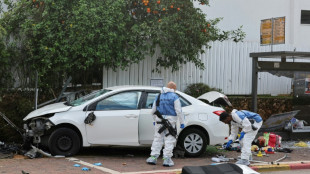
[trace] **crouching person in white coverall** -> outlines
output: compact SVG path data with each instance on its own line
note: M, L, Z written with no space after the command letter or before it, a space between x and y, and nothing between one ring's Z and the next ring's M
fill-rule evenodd
M239 128L243 129L242 130L240 134L239 140L241 147L241 159L240 159L235 163L237 164L248 165L250 164L249 159L250 161L252 157L251 150L252 143L256 136L258 131L262 125L263 121L260 115L256 113L244 110L240 110L240 111L234 109L231 113L231 114L226 113L228 112L223 112L220 116L220 121L224 122L226 124L231 124L231 133L228 139L229 140L225 148L229 148L230 145L236 138L238 136Z
M173 150L175 146L176 142L176 138L168 133L170 132L166 128L162 133L158 133L159 129L164 125L160 124L161 119L154 115L155 111L158 110L164 118L168 120L171 124L174 129L176 128L176 123L179 118L180 124L180 128L183 129L184 127L184 117L182 113L180 99L179 101L179 96L175 92L176 88L176 84L173 82L168 82L167 87L163 87L161 93L155 100L153 104L152 111L154 121L155 129L154 139L152 144L150 157L145 161L149 164L156 165L157 159L160 155L161 150L164 143L163 156L163 166L171 167L175 165L171 158L173 155ZM158 99L159 97L159 101L157 101Z

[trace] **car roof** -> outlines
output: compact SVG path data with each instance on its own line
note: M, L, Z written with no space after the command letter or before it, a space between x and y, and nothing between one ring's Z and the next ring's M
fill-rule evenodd
M163 89L160 87L150 86L130 85L124 85L122 86L116 86L108 87L105 89L112 90L120 90L127 89L125 90L135 89L142 90L140 89L147 90L159 90Z

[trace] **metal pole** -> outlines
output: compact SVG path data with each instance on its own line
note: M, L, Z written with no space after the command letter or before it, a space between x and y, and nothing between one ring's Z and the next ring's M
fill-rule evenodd
M35 104L34 109L36 110L37 109L38 97L38 73L36 70L36 74L35 87Z
M257 63L258 61L258 57L253 57L252 60L252 108L251 108L253 112L257 112L257 89L258 73Z
M271 18L272 25L271 38L271 52L273 52L273 36L274 32L273 34L274 28L274 18Z

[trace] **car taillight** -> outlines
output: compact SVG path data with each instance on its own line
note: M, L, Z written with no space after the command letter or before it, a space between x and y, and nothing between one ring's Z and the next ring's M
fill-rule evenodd
M225 137L225 140L229 139L227 138L229 137Z
M214 111L213 113L219 116L220 116L221 112L222 113L226 111L220 110L218 111Z

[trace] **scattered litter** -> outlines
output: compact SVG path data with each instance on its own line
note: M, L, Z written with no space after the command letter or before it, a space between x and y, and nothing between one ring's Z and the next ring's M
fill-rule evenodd
M51 157L65 157L60 155L53 156L50 154L46 152L45 152L42 150L32 145L31 144L32 149L26 153L24 155L32 159L35 158L44 156Z
M122 165L127 165L127 163L122 163Z
M102 163L94 163L94 165L98 166L102 166Z
M132 154L128 154L125 156L130 157L134 157L134 155Z
M13 158L14 154L16 154L20 151L21 147L20 146L22 145L13 144L15 143L11 144L7 144L5 143L0 141L0 159L9 158Z
M291 153L293 150L292 149L284 148L277 148L276 151L278 152Z
M211 160L215 162L219 162L217 163L222 162L230 162L228 161L234 158L226 158L226 156L224 155L216 155L216 157L212 157Z
M29 174L29 173L22 170L22 174Z
M255 152L259 150L259 147L256 145L252 145L251 147L251 151Z
M76 167L80 167L80 165L79 164L75 164L72 166Z
M90 171L92 169L85 167L84 167L80 170L85 171Z
M261 151L260 150L257 154L257 157L262 157L263 155Z
M308 147L307 143L306 143L302 141L299 142L295 144L294 145L294 146L303 147Z

